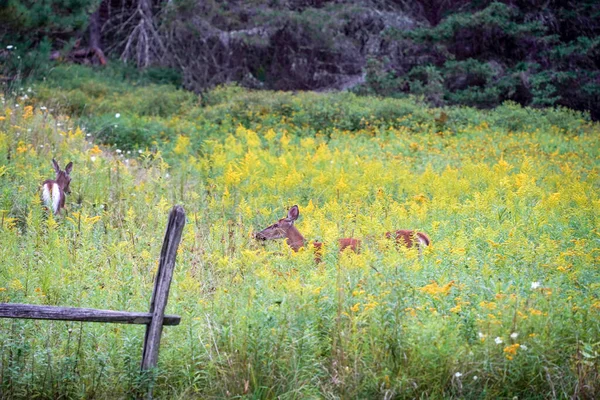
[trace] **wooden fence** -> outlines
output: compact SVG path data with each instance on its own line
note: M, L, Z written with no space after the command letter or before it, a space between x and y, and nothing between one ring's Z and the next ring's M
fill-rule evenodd
M145 336L141 366L141 371L148 371L157 366L159 348L163 325L178 325L180 321L180 316L164 314L168 299L169 291L174 269L177 251L185 223L185 214L182 206L175 206L170 212L166 231L160 256L160 260L150 304L150 309L148 313L91 309L8 303L0 303L0 318L15 318L93 322L135 324L143 324L147 326ZM148 387L148 398L152 397L152 385Z

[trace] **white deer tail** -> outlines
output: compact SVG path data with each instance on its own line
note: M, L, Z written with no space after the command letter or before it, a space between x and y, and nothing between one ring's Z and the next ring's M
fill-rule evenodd
M429 246L431 242L429 237L425 234L421 232L416 232L417 245L420 259L422 256L423 251L422 248L425 247Z
M60 199L61 195L59 186L55 183L43 184L42 197L43 201L47 208L52 209L54 214L57 214L60 204Z

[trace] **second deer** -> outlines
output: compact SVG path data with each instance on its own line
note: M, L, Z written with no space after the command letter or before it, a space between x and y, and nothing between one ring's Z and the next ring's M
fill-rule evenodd
M42 187L42 199L47 208L52 210L53 214L59 214L61 209L64 208L66 195L70 193L70 184L71 180L70 173L72 171L73 163L69 162L63 171L56 160L52 158L52 164L56 173L56 178L53 180L50 179L43 182Z

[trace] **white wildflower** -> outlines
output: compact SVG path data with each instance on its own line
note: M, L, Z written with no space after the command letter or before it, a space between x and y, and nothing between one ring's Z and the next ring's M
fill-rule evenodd
M517 339L518 335L519 336L517 332L513 332L513 334L512 332L510 336L511 338L512 339Z
M460 378L463 374L461 372L457 372L453 375L457 378Z
M533 290L538 289L541 285L542 284L538 281L534 282L532 282L531 285L531 289Z
M503 342L502 338L498 337L495 338L495 343L498 344L502 344Z
M115 116L115 118L120 118L121 114L120 113L116 113Z

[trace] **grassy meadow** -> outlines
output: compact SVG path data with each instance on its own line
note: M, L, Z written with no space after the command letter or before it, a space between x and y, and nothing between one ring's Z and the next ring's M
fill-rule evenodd
M97 81L73 88L34 87L38 94L1 99L0 120L0 301L136 311L147 311L168 213L173 204L183 204L187 215L167 311L182 316L181 326L164 328L155 392L157 398L339 399L464 398L597 398L600 394L600 176L600 126L569 110L535 110L507 104L489 112L465 108L428 109L416 100L390 100L342 94L249 92L236 88L219 88L199 99L174 89L151 85L112 92ZM143 383L138 373L144 327L136 326L0 319L0 398L130 398ZM294 203L301 208L297 228L308 240L325 242L323 262L316 266L309 248L293 253L283 240L257 244L251 234L282 218ZM61 165L74 161L67 215L52 217L42 209L38 195L41 181L54 177L51 160L55 156ZM420 257L415 249L396 249L382 234L393 229L417 229L428 233L433 243ZM350 235L364 240L363 252L337 254L335 240ZM86 104L87 115L73 105L74 100Z

